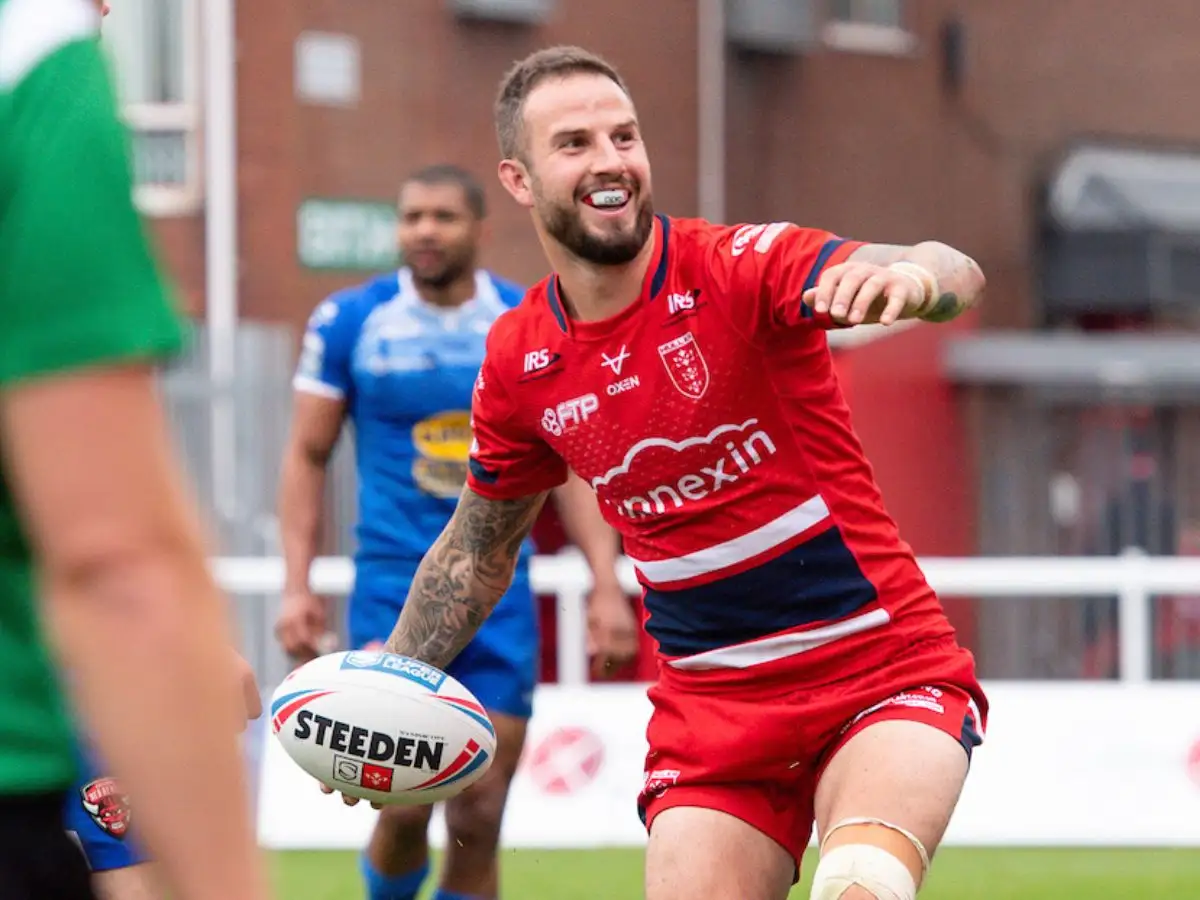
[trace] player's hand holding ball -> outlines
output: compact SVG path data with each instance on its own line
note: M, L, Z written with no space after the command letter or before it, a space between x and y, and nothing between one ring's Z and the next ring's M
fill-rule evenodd
M319 782L324 793L340 792L347 806L367 799L376 809L383 805L427 805L452 797L480 779L490 767L496 751L496 732L482 705L461 683L438 668L409 657L377 650L328 653L294 670L277 688L270 702L271 729L291 759Z
M922 265L902 260L886 267L866 262L849 261L829 268L822 272L816 287L805 292L802 300L818 314L828 313L835 322L846 325L877 323L887 326L902 318L917 318L932 309L940 296L936 277Z

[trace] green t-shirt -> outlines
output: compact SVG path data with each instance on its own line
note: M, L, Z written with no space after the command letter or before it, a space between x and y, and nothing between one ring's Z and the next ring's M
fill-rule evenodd
M118 116L111 80L98 40L98 14L89 0L0 0L0 391L14 390L34 379L117 360L156 357L175 352L181 343L181 329L133 202L127 136ZM0 467L0 796L67 788L75 774L73 730L37 617L33 560L5 475Z

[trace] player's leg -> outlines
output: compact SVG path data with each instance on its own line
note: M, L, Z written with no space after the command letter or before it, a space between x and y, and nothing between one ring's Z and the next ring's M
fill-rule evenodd
M675 805L654 816L650 831L645 864L646 900L785 900L795 877L796 863L791 853L770 837L733 815L718 809Z
M427 833L432 807L387 806L381 810L359 864L367 900L415 900L429 873L429 850ZM387 567L383 572L375 567L360 565L347 607L347 628L350 645L357 649L380 649L395 623L409 586L409 579Z
M968 771L970 750L981 740L978 713L968 693L954 686L912 688L857 721L846 733L819 778L815 798L816 823L821 843L821 859L814 877L812 900L914 900L954 811Z
M491 900L498 896L499 866L498 854L502 821L510 787L523 751L537 675L538 655L538 632L533 597L527 578L519 576L471 643L449 668L449 672L470 690L487 710L497 735L497 756L481 781L444 803L448 841L439 891L433 900Z
M788 716L787 689L721 690L663 673L664 682L648 691L654 710L647 732L649 748L638 810L649 831L645 873L646 900L784 900L795 880L812 828L812 758L803 748L805 741Z
M429 806L385 806L380 812L360 862L360 870L365 884L367 900L415 900L429 874L429 857L428 828L433 808ZM364 649L376 649L382 647L383 639L373 639L368 641L355 641L354 646Z
M480 780L462 793L446 801L444 808L448 839L439 890L434 896L435 900L493 900L499 895L499 866L498 853L502 820L511 782L517 768L525 741L527 718L503 714L489 708L489 715L497 731L497 756L489 770Z

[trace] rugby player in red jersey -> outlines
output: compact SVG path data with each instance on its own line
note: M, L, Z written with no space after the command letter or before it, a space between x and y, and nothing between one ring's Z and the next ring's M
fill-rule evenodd
M648 156L629 90L609 63L576 47L535 52L505 75L496 106L501 182L531 217L554 273L494 324L474 398L470 476L453 519L422 562L388 648L443 667L463 648L509 584L520 545L550 489L563 482L570 467L593 486L608 521L620 531L645 591L646 625L660 656L640 813L650 831L645 873L647 900L784 900L815 826L822 846L811 896L817 900L912 900L957 803L973 749L982 739L987 708L970 653L960 647L936 597L884 507L837 384L825 335L826 329L912 318L949 321L980 300L985 278L971 258L937 241L905 246L866 243L786 222L733 226L655 215Z

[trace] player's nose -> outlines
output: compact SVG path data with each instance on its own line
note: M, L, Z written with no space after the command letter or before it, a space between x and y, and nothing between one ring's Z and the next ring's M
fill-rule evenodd
M606 136L596 141L591 163L591 174L597 178L608 176L623 176L626 168L624 157L613 141Z

